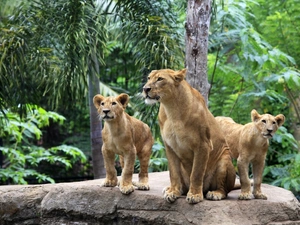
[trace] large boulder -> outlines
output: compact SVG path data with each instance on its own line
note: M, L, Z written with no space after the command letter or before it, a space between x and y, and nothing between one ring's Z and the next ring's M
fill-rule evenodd
M150 191L142 191L136 190L129 195L125 195L121 194L117 187L113 188L100 187L101 180L97 180L68 183L37 185L26 185L0 186L0 224L3 225L27 225L31 224L54 225L59 225L66 224L70 225L119 224L190 224L219 225L224 224L228 225L233 224L245 225L249 224L286 224L293 225L300 224L300 204L291 192L284 189L264 184L262 186L263 192L268 195L268 200L238 200L239 189L231 192L226 200L218 201L213 201L205 200L197 204L193 205L187 203L184 197L180 198L173 204L167 203L162 197L162 191L165 186L169 185L169 172L149 173ZM134 180L137 180L137 175L134 175Z

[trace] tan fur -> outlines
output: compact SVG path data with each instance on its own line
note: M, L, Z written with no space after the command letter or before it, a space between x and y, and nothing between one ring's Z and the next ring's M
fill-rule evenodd
M238 170L241 184L241 194L239 195L239 199L244 200L248 200L252 198L251 189L251 183L248 176L249 163L252 163L253 177L253 194L255 199L267 199L267 196L261 192L262 175L266 156L269 144L269 138L271 138L280 126L284 123L285 119L284 115L280 114L275 117L269 114L264 114L260 115L256 110L252 110L251 114L252 122L245 125L238 124L228 117L215 117L225 135L227 141L232 153L233 158L237 159Z
M226 198L228 193L232 190L235 180L235 172L230 155L230 151L227 145L224 137L213 116L208 109L202 96L198 91L192 88L184 79L187 70L175 71L167 69L152 71L148 77L148 81L143 88L143 93L146 104L160 102L159 117L160 130L165 146L170 174L171 186L164 188L164 198L169 202L174 202L179 196L187 194L186 199L189 203L197 203L203 200L203 192L207 199L216 200L220 200Z
M115 167L115 154L120 155L120 161L122 168L122 178L119 185L120 191L124 194L128 194L134 191L134 186L141 190L149 190L148 179L148 166L153 143L153 138L150 129L146 124L135 118L130 116L124 111L129 100L129 96L126 94L121 94L116 97L104 97L98 94L93 99L94 104L100 116L105 122L102 132L103 142L102 150L106 171L106 177L103 186L110 187L116 186L118 182ZM132 183L132 177L134 170L134 165L137 154L140 164L139 183Z

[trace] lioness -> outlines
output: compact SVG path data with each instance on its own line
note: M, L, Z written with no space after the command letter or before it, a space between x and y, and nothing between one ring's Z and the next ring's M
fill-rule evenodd
M232 153L233 158L237 159L238 170L241 184L241 194L239 195L239 199L244 200L248 200L252 198L250 181L248 177L248 172L249 164L252 163L252 170L254 179L253 194L255 199L267 199L267 196L261 192L262 175L266 156L269 144L269 138L272 138L277 129L284 123L285 119L284 115L280 114L275 117L269 114L264 114L260 115L254 108L251 112L251 116L252 122L245 125L238 124L228 117L215 117L221 127Z
M235 171L232 162L229 149L226 143L225 138L213 116L208 109L202 95L185 81L186 70L176 71L168 69L161 70L153 70L148 77L148 81L143 88L143 94L146 104L150 104L160 102L159 116L159 122L161 134L164 142L170 175L170 186L164 189L164 199L169 202L174 202L179 196L187 194L186 199L189 203L197 203L203 200L203 192L209 200L219 200L224 199L234 186L235 180Z
M154 140L153 139L150 129L146 124L135 118L130 116L124 111L129 100L129 96L123 93L116 97L104 97L99 94L93 97L93 102L100 116L105 122L102 132L103 142L102 150L106 171L106 177L103 186L110 187L116 186L118 182L115 167L115 154L119 154L122 170L122 178L119 185L120 191L124 194L128 194L134 191L134 186L141 190L149 190L148 179L148 165ZM132 183L132 177L134 170L134 166L136 154L140 162L139 183Z

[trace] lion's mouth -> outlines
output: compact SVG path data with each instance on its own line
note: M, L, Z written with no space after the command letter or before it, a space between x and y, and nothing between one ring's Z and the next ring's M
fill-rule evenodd
M106 115L101 118L104 120L111 120L115 117Z
M262 135L266 138L272 138L274 136L270 133L266 133L268 134L264 134Z
M155 104L159 101L160 97L161 96L151 97L148 95L146 95L145 99L145 103L149 105L151 105Z
M158 101L160 98L160 96L150 97L147 93L146 98L147 99L154 100Z

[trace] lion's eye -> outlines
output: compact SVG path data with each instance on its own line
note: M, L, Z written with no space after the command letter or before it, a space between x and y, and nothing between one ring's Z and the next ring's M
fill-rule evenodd
M164 79L162 77L158 77L157 80L158 81L162 81Z
M274 126L276 123L274 120L273 122Z
M112 102L112 105L116 105L117 103L116 102Z
M266 123L266 120L262 120L262 123Z
M104 106L104 102L101 102L101 105Z
M147 79L150 80L150 76L148 76Z

